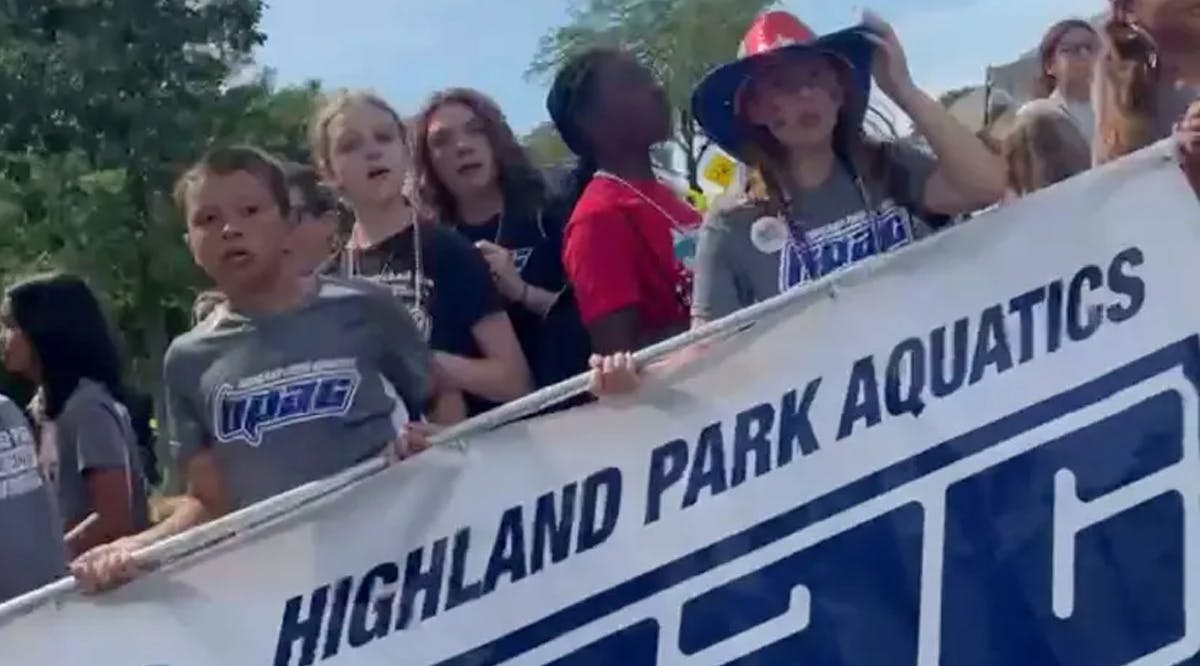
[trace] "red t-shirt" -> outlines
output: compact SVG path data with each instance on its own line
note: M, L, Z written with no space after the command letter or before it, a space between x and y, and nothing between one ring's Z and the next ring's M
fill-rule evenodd
M700 214L676 195L670 188L655 180L621 181L598 174L585 189L574 209L564 235L564 267L574 290L582 319L586 325L611 313L633 306L637 308L642 328L653 330L688 324L692 278L690 265L695 253L695 236L701 221Z

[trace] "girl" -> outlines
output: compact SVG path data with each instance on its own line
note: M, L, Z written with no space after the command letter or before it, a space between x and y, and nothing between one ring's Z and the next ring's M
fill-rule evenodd
M616 50L590 50L566 63L556 76L547 101L548 110L564 142L580 158L577 181L582 189L565 231L563 261L580 313L597 354L639 348L687 329L691 279L690 261L694 253L694 234L701 217L655 177L650 158L650 147L668 139L671 126L666 96L649 71L628 54Z
M818 38L792 14L771 11L754 21L741 46L742 59L712 71L693 92L693 113L710 138L752 168L746 194L713 209L701 229L692 312L693 323L703 324L857 261L908 244L946 223L948 217L998 202L1005 192L1006 180L1002 160L912 82L902 48L890 26L873 14L865 14L865 25ZM937 159L900 144L869 140L862 131L873 72L879 88L904 110L937 153ZM621 354L592 360L592 392L602 395L627 392L638 384L631 357ZM697 352L693 349L661 362L669 369Z
M1095 115L1091 101L1092 78L1099 47L1099 37L1093 27L1086 21L1078 19L1068 19L1052 25L1044 36L1038 49L1040 73L1035 85L1036 99L1024 105L1018 113L1023 114L1041 108L1055 109L1065 115L1075 124L1090 147L1094 135Z
M99 589L128 580L137 570L133 554L151 544L235 510L347 469L374 456L411 455L427 446L424 437L412 438L398 425L427 408L432 389L428 350L410 317L388 290L367 282L298 274L290 255L294 221L285 174L275 159L251 147L217 149L191 168L178 183L175 196L187 219L187 239L193 258L226 300L220 311L172 342L164 358L164 380L171 435L188 490L165 520L145 531L90 551L72 564L72 570L88 589Z
M742 44L743 59L714 70L698 85L692 100L697 120L715 142L753 167L754 177L745 197L711 213L701 232L692 316L698 323L715 319L867 257L911 243L948 222L947 218L990 205L1004 196L1006 181L1002 160L911 81L903 49L888 23L867 12L864 25L818 38L793 15L773 11L756 20ZM868 139L861 130L873 73L877 84L910 118L935 151L934 157L899 143Z
M484 95L471 89L455 88L436 93L415 119L415 179L422 205L430 217L454 228L481 251L506 307L521 347L542 387L583 371L586 355L568 364L554 351L563 336L578 334L577 314L565 310L560 317L551 312L565 283L562 261L562 218L551 208L544 180L521 147L497 105Z
M136 434L125 402L127 394L122 382L120 358L109 325L93 292L82 279L65 273L34 277L9 288L0 313L4 331L3 351L5 368L35 383L38 392L31 410L40 427L41 453L47 477L57 491L58 507L63 519L67 554L72 557L145 528L148 522L147 498Z
M61 521L54 509L54 501L39 469L34 435L19 407L5 396L0 395L0 533L3 537L0 541L0 603L52 582L67 572Z
M1179 143L1183 166L1194 187L1200 190L1200 71L1200 0L1110 0L1113 12L1105 25L1106 42L1095 84L1094 97L1097 109L1097 138L1094 155L1097 164L1110 161L1174 134Z
M342 262L345 274L366 276L388 285L407 306L434 351L434 370L440 385L466 394L464 417L480 413L495 405L520 397L532 389L531 375L510 321L497 294L487 266L479 251L450 227L422 223L404 190L411 166L407 132L397 113L384 101L369 93L344 91L331 97L318 111L311 126L312 151L319 173L338 189L355 213L356 223Z

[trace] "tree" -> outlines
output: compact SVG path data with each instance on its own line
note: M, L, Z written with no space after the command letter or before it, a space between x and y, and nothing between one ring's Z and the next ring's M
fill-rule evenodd
M304 129L317 85L275 90L268 72L237 86L228 82L249 63L254 49L265 40L258 27L263 5L262 0L7 0L0 4L0 211L0 275L6 283L29 270L57 267L84 274L106 301L131 357L132 377L141 388L158 393L162 354L170 337L187 326L191 299L199 278L181 240L182 226L170 196L172 184L180 169L216 140L254 141L293 159L306 158Z
M521 143L535 165L542 168L554 168L574 159L574 155L561 138L552 122L547 121L540 124L521 138Z
M538 51L527 71L528 78L548 79L560 65L579 52L595 46L618 46L632 51L655 72L664 86L673 110L675 125L673 142L682 156L689 184L698 190L700 164L710 144L692 114L690 97L693 89L708 71L735 58L743 33L758 14L776 4L776 0L579 0L570 7L568 23L541 37Z

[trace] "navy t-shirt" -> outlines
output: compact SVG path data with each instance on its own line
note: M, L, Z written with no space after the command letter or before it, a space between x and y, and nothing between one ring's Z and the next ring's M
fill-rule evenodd
M432 349L469 358L481 358L482 354L471 330L480 320L502 309L502 304L485 261L479 251L462 236L446 226L423 224L420 228L423 278L418 292L412 227L373 246L353 253L350 274L362 276L387 285L407 308ZM497 405L467 393L466 400L469 415L476 415Z
M565 279L562 261L562 220L557 216L547 212L539 214L509 214L498 216L481 225L456 224L455 229L472 244L481 241L491 242L510 251L517 269L528 284L555 293L561 292ZM519 303L508 302L506 308L525 356L537 375L545 375L536 367L542 355L543 336L547 334L542 317Z

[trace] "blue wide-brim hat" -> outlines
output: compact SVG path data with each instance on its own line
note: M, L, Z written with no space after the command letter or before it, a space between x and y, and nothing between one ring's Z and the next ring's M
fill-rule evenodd
M788 53L803 54L819 53L833 56L847 65L850 84L841 114L842 120L860 127L866 115L870 94L873 58L876 46L868 37L870 30L863 26L856 26L818 37L799 19L787 12L777 11L763 14L754 21L741 43L738 60L715 68L697 85L692 96L692 113L708 137L729 154L741 160L747 137L743 135L748 123L738 120L739 102L755 65L769 58Z

